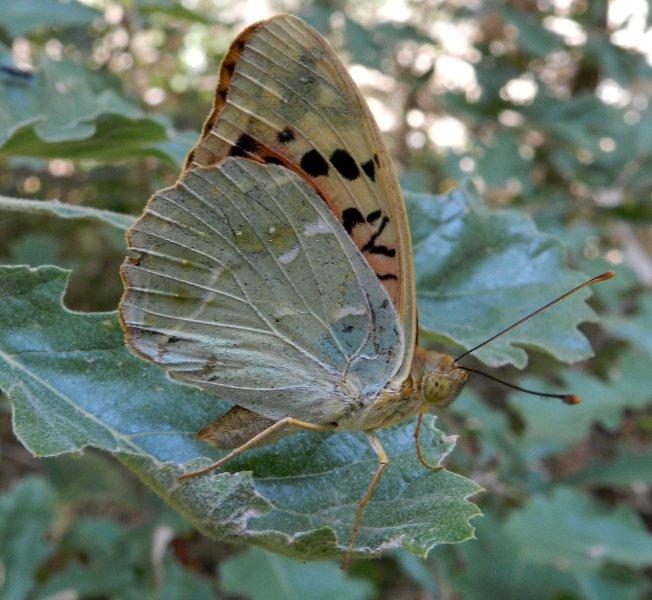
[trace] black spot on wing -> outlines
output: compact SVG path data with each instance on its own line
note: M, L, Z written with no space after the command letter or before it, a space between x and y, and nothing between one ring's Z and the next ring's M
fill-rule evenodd
M375 165L373 159L371 159L361 164L363 170L367 176L371 181L375 181Z
M375 163L378 168L380 167L380 164L379 159L377 153L375 153L373 157L373 159Z
M240 148L249 152L253 152L257 149L258 144L254 138L247 134L243 132L236 141L236 145Z
M350 234L355 227L360 224L364 223L364 219L362 215L358 209L354 208L348 208L343 211L342 216L342 223L346 231Z
M249 153L254 153L258 147L258 143L251 136L247 134L241 134L238 138L235 145L230 149L229 154L231 156L236 156L247 157Z
M386 274L377 274L378 279L382 281L387 280L397 280L397 276L393 274L388 273Z
M367 216L366 219L368 223L371 223L377 220L381 215L381 209L370 212Z
M374 245L364 248L363 250L368 252L372 254L376 254L383 255L389 257L394 257L396 254L396 250L383 245Z
M376 241L380 236L389 222L389 217L384 217L375 233L371 236L369 240L361 249L362 252L367 252L373 254L378 254L390 257L394 257L396 253L395 249L382 245L376 244Z
M275 156L265 156L263 159L266 164L271 164L282 165L284 164L282 160Z
M343 177L350 181L357 179L360 175L360 171L354 159L346 150L340 149L336 149L330 157L330 162Z
M295 139L294 133L291 128L287 127L282 131L277 134L277 141L282 144L286 144L290 142Z
M238 146L234 146L230 148L229 152L229 156L238 157L246 157L248 156L247 152L246 152L239 147Z
M328 164L324 158L316 149L312 149L304 154L300 162L300 167L308 174L314 177L327 175L329 170Z

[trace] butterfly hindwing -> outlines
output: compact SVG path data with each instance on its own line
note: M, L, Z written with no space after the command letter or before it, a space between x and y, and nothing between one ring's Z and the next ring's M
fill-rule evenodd
M129 248L137 255L123 264L125 291L119 310L131 349L141 356L165 366L173 378L210 390L230 401L274 419L291 416L315 422L332 422L374 397L393 378L401 362L404 342L397 314L383 286L317 193L302 179L285 168L232 157L217 166L193 169L185 174L174 187L155 193L139 221L129 230Z
M392 162L368 107L332 48L320 35L302 21L289 15L281 15L247 28L234 42L222 63L214 108L204 127L201 140L188 157L187 168L215 164L229 156L242 156L265 163L280 164L300 175L317 191L349 235L387 291L399 315L406 339L402 373L409 369L416 327L413 267L407 218Z

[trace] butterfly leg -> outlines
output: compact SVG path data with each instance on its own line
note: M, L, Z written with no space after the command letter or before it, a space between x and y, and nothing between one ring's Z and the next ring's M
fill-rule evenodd
M375 474L364 495L358 503L358 508L355 515L352 531L349 539L348 546L341 564L341 568L346 571L348 567L349 558L359 531L362 519L366 505L373 496L375 491L384 471L389 463L388 457L378 437L373 432L364 432L371 447L377 456L379 461Z
M179 480L184 480L206 474L218 468L228 461L261 442L267 437L285 427L292 426L318 432L325 431L332 429L331 425L312 424L289 417L287 417L276 422L272 425L229 453L225 456L217 461L203 468L185 473L178 477Z
M420 431L423 417L423 413L420 413L418 417L414 433L415 442L416 450L416 454L419 461L423 466L430 470L435 471L440 471L446 468L442 465L434 465L428 462L423 454L420 443Z

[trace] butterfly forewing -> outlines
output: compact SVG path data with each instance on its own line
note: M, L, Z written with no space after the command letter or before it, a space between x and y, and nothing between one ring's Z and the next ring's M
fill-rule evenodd
M291 416L319 423L335 421L355 407L373 398L396 374L403 356L402 328L387 292L318 194L305 181L287 169L233 157L216 166L189 170L174 187L158 192L129 233L129 247L137 257L127 259L122 267L126 290L119 308L130 348L141 356L165 366L172 377L208 389L228 400L274 419Z
M278 163L298 173L317 191L349 235L387 291L399 315L406 341L400 377L409 371L416 327L413 272L408 225L403 202L391 160L367 105L329 44L304 22L289 15L281 15L246 29L232 45L222 64L214 109L205 125L201 140L188 157L187 168L214 164L228 156L241 156L268 163Z

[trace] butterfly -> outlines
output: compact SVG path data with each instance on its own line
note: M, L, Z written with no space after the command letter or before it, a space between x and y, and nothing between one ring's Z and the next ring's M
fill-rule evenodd
M345 564L355 542L365 510L389 461L375 430L417 416L416 449L419 460L434 471L442 467L426 462L417 440L423 414L448 405L460 394L469 374L451 356L417 346L417 313L412 251L405 207L391 158L367 104L327 40L300 19L285 13L248 27L232 43L221 64L213 108L176 184L155 194L127 235L130 252L121 269L125 289L119 312L129 350L141 357L164 366L171 378L204 389L234 403L234 408L198 433L199 438L216 447L233 450L215 464L180 476L184 479L210 472L250 447L301 429L320 431L350 430L363 432L378 457L378 466L357 509L344 559Z

